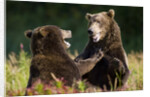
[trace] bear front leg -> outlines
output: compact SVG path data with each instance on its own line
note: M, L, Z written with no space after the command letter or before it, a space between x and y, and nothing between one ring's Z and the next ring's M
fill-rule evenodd
M80 72L81 77L82 76L92 70L98 61L100 61L104 55L102 51L100 50L90 58L83 60L78 60L77 62L75 61L76 64Z
M93 50L93 48L89 46L87 46L83 51L82 53L77 56L74 60L75 62L79 62L78 61L87 59L91 57L91 50Z
M74 60L76 62L80 62L78 61L83 60L83 54L81 54L77 56Z
M128 79L131 72L130 71L127 67L125 70L125 72L122 78L122 85L123 85L127 82L127 78Z
M90 52L85 53L87 52L84 52L82 53L75 58L74 60L75 62L79 62L79 61L87 59L88 53Z
M120 85L123 86L125 84L129 76L130 72L128 68L127 69L125 65L127 64L123 64L123 62L117 58L113 58L110 62L109 71L108 69L110 77L112 77L113 83L115 79L116 78L117 78L119 82L118 83L119 87ZM114 77L115 75L115 78Z

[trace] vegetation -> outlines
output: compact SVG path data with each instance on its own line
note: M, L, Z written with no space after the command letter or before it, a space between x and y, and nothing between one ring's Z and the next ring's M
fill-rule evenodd
M31 56L26 52L22 48L19 54L20 55L17 55L14 53L9 54L9 58L6 61L6 95L9 96L24 95L27 83L29 76L29 69L31 58ZM55 94L59 94L78 93L97 92L107 91L108 90L103 90L97 87L91 88L91 87L87 82L83 81L76 81L72 87L66 86L64 85L65 81L62 79L55 79L55 81L51 81L48 85L43 85L39 80L34 86L27 90L29 95ZM138 53L132 52L129 55L128 53L129 67L130 71L131 69L131 74L126 85L123 88L117 89L114 87L113 86L111 91L121 91L138 90L142 90L143 88L143 54L142 52ZM70 52L69 54L71 58L73 58L78 54L72 55Z
M29 39L25 38L24 31L29 29L33 29L39 26L48 25L56 25L64 29L72 31L72 38L68 40L72 45L68 53L73 60L78 54L77 52L81 52L85 46L88 40L87 27L87 22L84 15L88 12L91 13L97 13L103 11L107 11L110 9L115 9L115 19L120 27L121 28L121 32L123 44L128 56L129 66L130 71L131 69L131 74L126 85L122 88L118 89L112 86L112 90L120 91L125 90L125 91L134 90L143 90L143 7L111 6L99 5L77 4L50 3L29 2L17 1L6 1L6 2L6 65L5 63L6 70L5 75L6 73L6 80L5 84L6 88L6 96L20 95L24 95L27 83L29 76L29 70L31 58L31 53L29 47ZM90 92L97 92L106 91L108 90L103 90L97 87L92 88L89 84L84 81L75 81L74 86L70 87L64 85L64 79L59 79L49 83L49 85L43 85L39 80L32 88L28 90L29 95L45 94L76 93L85 92L83 93ZM23 43L25 46L24 48L22 44L19 43ZM20 47L22 49L19 49L19 45Z

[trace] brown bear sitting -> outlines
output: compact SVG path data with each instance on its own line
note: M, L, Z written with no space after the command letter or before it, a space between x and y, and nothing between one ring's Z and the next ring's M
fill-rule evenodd
M87 19L89 23L88 30L89 37L89 41L86 47L82 53L75 59L76 62L80 60L84 60L91 57L92 56L97 52L97 50L101 49L104 54L104 56L96 65L91 71L82 76L82 78L87 79L90 83L94 85L99 86L104 89L106 87L107 90L109 90L115 87L123 86L127 80L129 75L129 72L127 58L125 51L122 44L120 32L120 29L118 25L114 19L114 14L116 13L112 9L107 12L102 12L95 14L91 14L87 13L86 15L86 19Z
M63 77L66 82L66 86L67 85L71 86L75 78L77 80L80 79L80 75L82 75L90 71L95 65L102 57L102 53L100 52L92 57L93 58L89 58L86 60L80 61L80 62L76 64L68 55L66 49L67 46L65 41L63 40L66 38L70 38L71 36L71 32L66 30L63 30L56 26L48 25L46 26L42 26L37 28L33 30L29 30L25 32L26 36L31 39L31 43L32 59L30 69L30 75L28 83L27 88L29 88L39 79L44 83L49 83L50 80L54 80L52 74L54 74L57 78L61 78ZM81 71L83 67L86 70Z

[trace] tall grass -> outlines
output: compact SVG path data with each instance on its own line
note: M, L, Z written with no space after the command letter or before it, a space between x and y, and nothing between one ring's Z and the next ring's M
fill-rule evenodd
M9 54L9 58L10 59L6 60L6 66L5 64L6 70L6 92L7 94L8 90L10 91L21 90L25 88L27 84L27 81L29 77L29 69L31 57L25 52L23 51L22 50L18 56L15 53L11 52L13 53Z
M128 88L125 90L142 90L143 88L143 52L137 53L132 52L128 55L129 67L130 71L131 69L131 74L128 80L128 85L127 83Z
M31 58L31 56L26 52L22 49L21 50L18 56L14 53L13 52L9 54L9 58L6 61L5 68L6 66L6 83L5 81L6 87L6 96L13 95L24 95L25 91L25 90L29 76L29 70ZM58 81L54 81L50 82L50 84L45 86L40 83L40 81L34 86L36 87L31 87L35 90L29 89L28 92L29 90L29 95L48 94L58 94L62 93L62 94L66 93L70 93L91 92L99 92L103 91L101 89L96 87L92 88L91 87L89 84L84 81L80 81L74 82L78 85L71 87L65 86L62 80L56 80ZM120 91L122 90L126 91L137 90L142 90L143 88L143 52L130 52L132 53L128 54L129 68L131 71L130 77L129 78L126 84L122 89L116 89ZM70 52L69 54L71 58L75 58L73 57L77 56L77 51L73 56Z

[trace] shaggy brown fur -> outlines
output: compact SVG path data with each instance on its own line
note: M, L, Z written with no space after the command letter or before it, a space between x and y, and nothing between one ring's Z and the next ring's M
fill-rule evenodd
M65 38L69 38L70 37L70 33L66 32L68 30L63 30L55 26L49 25L45 26L39 27L33 30L29 30L25 32L26 36L31 39L31 50L33 55L32 58L30 69L30 75L28 83L27 88L31 87L33 83L34 84L39 78L43 83L49 83L50 80L54 80L51 74L53 73L57 78L61 78L63 77L66 82L67 80L66 85L67 85L71 86L73 82L74 79L77 80L81 77L79 76L82 75L88 72L95 66L96 62L97 62L101 59L103 54L99 50L97 54L88 59L81 61L76 64L68 55L66 51L66 45L64 41ZM82 69L83 68L86 70L81 71Z
M89 23L88 31L89 33L89 41L86 47L82 53L75 59L75 61L82 60L84 60L91 57L92 55L96 53L98 49L101 49L104 54L104 56L96 65L91 71L82 76L85 80L86 78L91 84L102 87L103 88L107 87L108 90L112 89L111 88L111 86L115 87L115 82L117 87L124 85L128 78L129 74L128 64L126 54L123 47L121 39L120 30L118 25L114 19L114 10L109 10L109 12L101 12L97 14L87 14L86 17L88 19ZM119 76L119 77L116 76L120 75ZM117 84L116 82L117 80Z
M27 30L26 34L30 39L31 37L31 50L33 55L31 63L30 72L30 76L29 81L27 87L31 87L32 84L39 79L41 79L42 82L47 83L51 80L53 80L51 73L52 73L58 78L64 77L64 79L68 82L65 84L70 85L72 85L74 79L79 79L80 77L79 71L75 64L74 63L67 54L66 50L65 45L62 34L59 27L53 26L43 26L35 29L32 32L28 31Z

